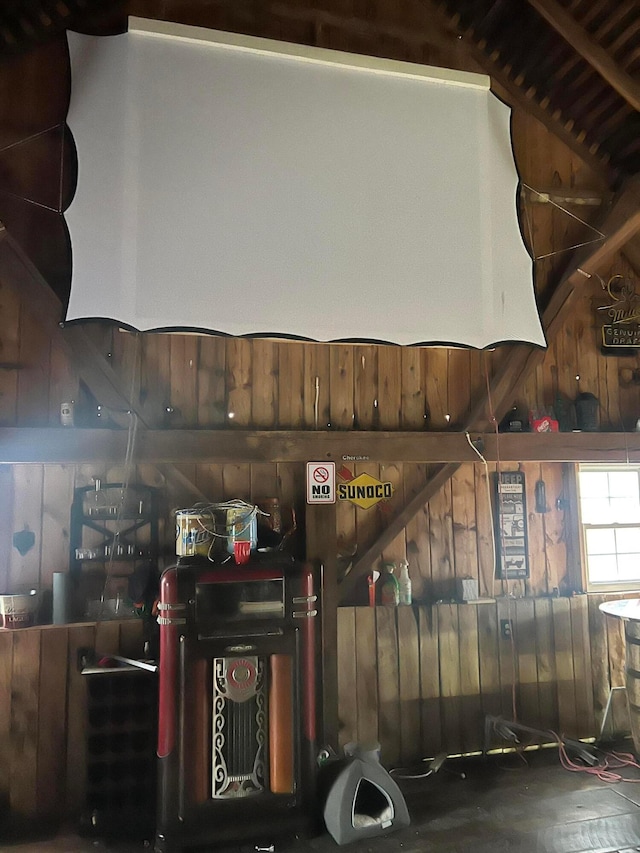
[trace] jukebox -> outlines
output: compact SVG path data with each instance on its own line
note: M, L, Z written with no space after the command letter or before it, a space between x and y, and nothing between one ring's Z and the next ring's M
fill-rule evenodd
M156 853L174 853L193 846L231 843L244 840L268 841L283 832L299 832L311 824L314 804L316 717L315 686L315 632L316 600L311 569L278 553L237 565L230 562L217 566L202 556L182 557L162 575L159 609L160 641L158 764L159 775Z

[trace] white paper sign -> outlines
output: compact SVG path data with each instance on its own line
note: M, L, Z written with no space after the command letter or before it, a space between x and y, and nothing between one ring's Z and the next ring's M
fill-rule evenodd
M335 503L336 499L335 476L335 462L307 462L307 503L312 504L324 503L329 504Z

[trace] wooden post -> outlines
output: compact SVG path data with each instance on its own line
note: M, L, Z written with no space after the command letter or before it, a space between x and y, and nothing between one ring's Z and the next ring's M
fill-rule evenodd
M338 694L337 623L338 590L337 579L337 550L336 505L308 505L306 515L306 544L307 558L320 569L321 633L321 688L318 693L321 711L321 730L320 746L331 746L337 753L338 749Z

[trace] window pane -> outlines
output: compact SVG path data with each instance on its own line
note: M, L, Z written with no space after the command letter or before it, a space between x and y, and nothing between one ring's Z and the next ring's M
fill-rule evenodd
M594 498L583 499L582 504L582 522L586 524L613 524L613 519L609 499L606 497L596 497Z
M613 556L589 556L588 563L589 581L592 583L610 583L618 581L616 558Z
M610 515L611 522L605 521L599 523L615 523L626 524L640 521L640 510L637 500L631 500L628 498L612 497L610 503L611 504Z
M640 553L640 527L624 528L616 530L616 544L618 553Z
M608 494L609 487L608 484L608 476L606 472L581 471L579 476L580 478L580 490L581 496L585 498L590 497L602 497Z
M638 475L636 471L616 471L609 473L609 488L611 496L633 498L637 503L638 497Z
M579 466L580 511L584 532L585 552L589 582L606 589L621 583L631 585L640 584L640 466L608 465L589 466Z
M618 575L620 581L632 581L640 579L640 554L624 554L618 556Z
M586 546L589 557L596 554L616 554L614 529L586 529Z

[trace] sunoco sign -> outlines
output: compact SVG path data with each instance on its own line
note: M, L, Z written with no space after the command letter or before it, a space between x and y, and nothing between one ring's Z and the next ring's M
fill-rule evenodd
M338 500L343 501L348 501L364 509L369 508L382 500L389 500L394 495L394 488L391 482L382 482L367 474L362 474L347 482L338 484Z

